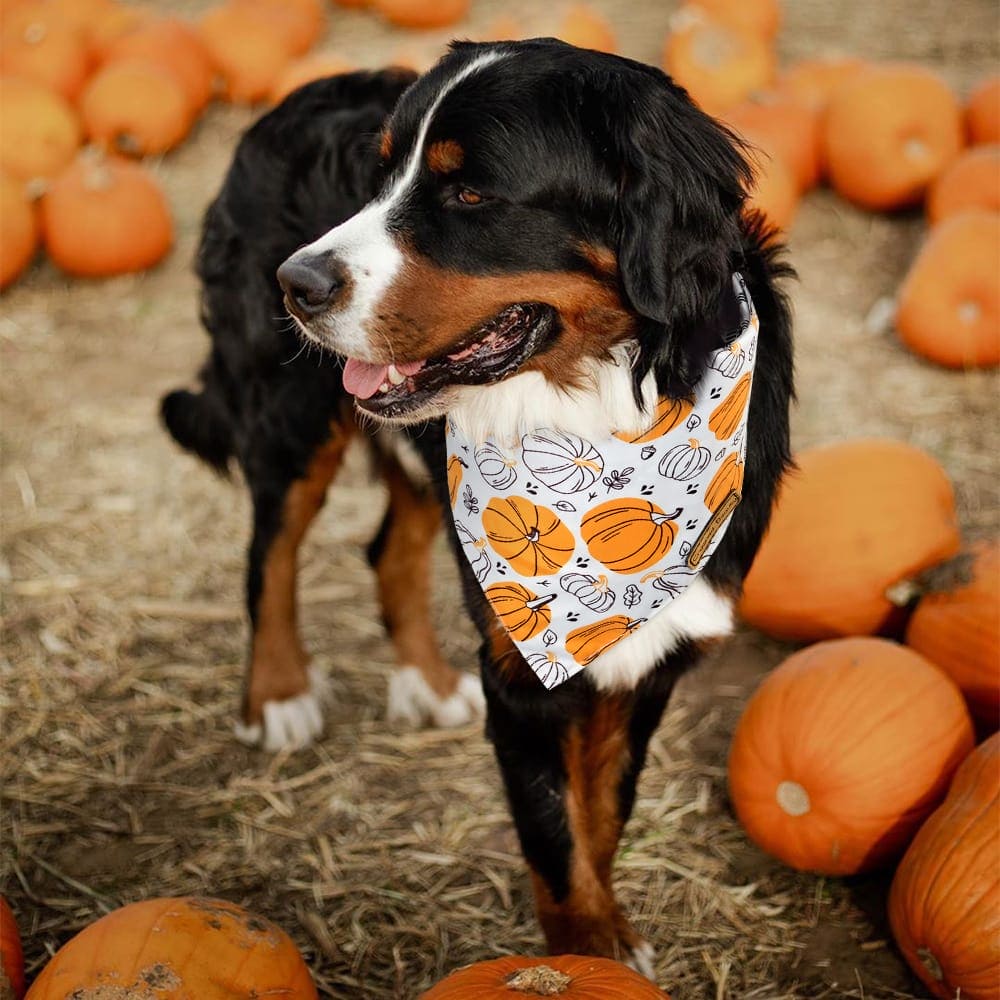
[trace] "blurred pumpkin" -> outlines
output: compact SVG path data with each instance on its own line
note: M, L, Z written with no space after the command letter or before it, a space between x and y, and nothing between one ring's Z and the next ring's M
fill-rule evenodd
M306 84L322 78L353 71L356 67L346 60L332 53L318 53L313 55L297 59L289 63L280 74L271 89L269 98L272 103L278 103L293 91Z
M106 63L89 81L80 101L80 110L85 129L91 141L107 146L127 155L140 156L158 154L171 149L184 139L192 126L194 111L187 93L178 78L167 69L139 58L131 57Z
M896 328L902 342L913 351L938 364L953 368L992 366L1000 363L1000 213L974 209L951 215L932 229L900 288L897 305Z
M969 141L974 144L991 143L1000 143L1000 73L982 81L971 93L965 109L965 123Z
M286 40L289 52L294 56L302 55L312 47L323 33L326 23L326 15L322 0L229 0L235 7L243 11L245 17L258 21L269 26Z
M616 52L616 38L608 21L598 12L586 4L579 3L571 5L564 13L556 36L569 44L582 48L611 53Z
M61 18L58 13L41 4L27 4L14 8L4 19L0 35L0 74L20 77L35 81L70 101L74 101L82 88L90 69L90 58L81 31Z
M808 106L820 115L826 109L832 97L843 84L851 80L865 64L858 58L846 56L829 56L802 60L793 64L780 75L777 87L779 91Z
M487 539L495 552L507 561L516 573L523 576L541 576L553 573L562 568L572 555L576 544L573 535L554 512L523 497L512 496L503 498L493 497L483 512L482 521Z
M931 993L942 1000L996 1000L1000 978L1000 813L1000 735L994 735L968 756L955 775L946 799L920 829L899 865L889 893L888 916L899 949Z
M680 510L667 515L658 505L644 499L623 497L610 500L591 509L581 520L581 534L591 556L610 570L622 574L639 573L663 559L669 552L677 533L677 523L672 519L680 515Z
M112 3L103 12L89 20L86 35L92 59L98 63L106 59L111 48L119 39L130 33L139 30L144 24L158 19L149 8L138 5L119 3Z
M928 218L932 225L957 212L969 209L980 208L995 212L1000 211L1000 142L971 148L965 151L935 179L928 192L926 208Z
M770 44L754 32L704 17L697 9L683 8L677 16L678 28L669 33L666 40L663 59L664 68L705 112L717 116L725 113L753 92L767 87L775 76L776 56Z
M70 274L87 277L101 277L142 270L155 264L170 250L173 240L173 227L164 193L151 174L138 164L88 150L54 180L41 201L43 237L48 254L56 265Z
M20 0L18 6L33 6L37 9L49 13L59 22L75 29L80 35L92 63L99 59L99 53L94 44L94 33L97 26L121 8L134 9L129 5L118 3L113 0Z
M692 0L691 5L704 11L710 17L723 23L732 25L742 30L750 31L769 41L774 39L778 32L781 20L781 11L779 0Z
M452 25L466 16L469 8L469 0L371 0L371 6L383 17L391 23L402 27L420 29L438 28Z
M517 19L509 15L502 15L492 20L482 37L482 41L502 41L519 40L527 37L524 28Z
M780 230L787 230L794 221L800 198L799 184L792 170L780 155L760 155L753 158L754 180L744 205L745 210L760 212L771 227Z
M58 94L33 81L5 77L0 79L0 168L21 181L32 182L49 179L60 171L71 161L80 145L82 134L81 125L72 107Z
M905 639L906 643L948 674L964 693L974 717L993 730L1000 726L1000 540L978 542L962 562L963 572L949 580L946 588L931 590L921 596L908 624Z
M632 619L624 615L615 615L608 618L580 627L569 632L566 637L566 649L580 665L587 665L606 649L618 642L643 623L644 619Z
M795 868L845 876L873 868L901 853L924 820L944 797L952 774L973 747L973 727L960 692L948 677L913 651L884 639L848 638L819 643L792 655L767 676L751 698L735 730L729 760L730 793L735 811L750 837L765 850Z
M279 996L286 1000L316 1000L317 995L310 973L291 939L278 926L238 905L223 900L195 897L152 899L127 905L110 913L84 929L60 949L41 973L28 993L29 1000L62 1000L69 996L180 996L209 1000L230 1000L237 996Z
M520 583L492 583L484 592L495 613L508 633L516 640L525 641L547 628L551 623L551 612L547 606L557 595L551 594L540 597Z
M25 982L23 951L14 915L4 897L0 896L0 997L11 997L11 1000L21 1000L24 994Z
M28 267L34 257L39 241L38 224L34 209L25 192L25 184L4 171L0 171L0 289L7 287Z
M963 140L962 112L955 94L943 80L927 68L910 64L886 64L866 67L836 91L828 106L823 129L823 157L831 184L840 195L870 210L887 210L901 208L919 201L929 184L959 153Z
M775 637L792 640L813 640L845 635L869 635L885 627L895 609L886 592L894 584L958 553L960 542L952 487L944 470L930 455L906 443L885 439L859 439L808 449L795 456L796 468L785 477L767 533L744 584L740 611L748 623Z

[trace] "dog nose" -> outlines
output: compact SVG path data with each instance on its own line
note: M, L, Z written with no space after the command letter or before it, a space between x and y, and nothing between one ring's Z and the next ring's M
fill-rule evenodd
M343 273L325 256L296 259L293 255L277 269L277 279L293 312L304 318L316 316L329 306L337 297L344 284Z

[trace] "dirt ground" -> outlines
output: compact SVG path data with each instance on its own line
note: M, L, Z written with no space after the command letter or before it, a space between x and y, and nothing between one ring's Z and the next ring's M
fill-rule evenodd
M70 282L43 262L0 300L4 629L0 677L0 889L18 913L31 976L62 942L108 909L145 896L198 893L239 901L283 924L301 948L325 997L409 998L458 965L507 953L537 953L542 944L491 752L477 724L459 732L395 732L383 720L384 690L390 662L362 552L379 519L381 498L358 461L344 474L305 549L302 576L305 637L333 688L325 738L305 752L273 756L241 747L232 737L246 638L239 597L250 510L241 487L224 484L173 447L156 424L159 394L188 380L204 349L190 264L203 208L216 190L237 137L255 113L221 106L212 107L190 141L155 165L177 213L178 244L169 261L152 273L100 283ZM682 685L656 738L618 864L621 892L641 932L656 946L658 979L676 999L911 998L922 994L892 947L884 915L885 876L836 881L794 873L760 853L744 837L726 801L725 756L731 731L749 691L787 649L745 631ZM874 304L894 293L922 235L920 216L869 216L820 191L806 200L789 239L801 279L795 291L799 396L793 424L797 446L876 433L911 441L937 455L955 481L963 527L970 539L997 531L996 376L937 370L904 352L889 331L864 322ZM995 0L788 0L780 46L784 60L833 51L919 60L938 69L962 90L998 64L998 15ZM428 57L443 37L394 35L369 16L334 9L327 46L373 66L401 51ZM655 62L673 5L594 0L614 19L624 54ZM472 629L448 615L459 591L444 551L440 551L437 613L447 654L458 666L475 662ZM541 33L547 21L528 0L474 1L470 35L508 11Z

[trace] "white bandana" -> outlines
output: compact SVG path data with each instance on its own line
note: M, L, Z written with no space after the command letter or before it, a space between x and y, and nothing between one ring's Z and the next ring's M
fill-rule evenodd
M492 608L526 661L548 689L561 684L625 636L632 633L688 588L720 542L741 496L746 448L746 423L756 352L758 319L742 277L736 273L732 282L740 310L740 329L724 347L714 352L691 400L660 399L651 426L594 442L557 430L537 429L512 442L469 442L449 420L446 427L448 486L454 520L464 553Z

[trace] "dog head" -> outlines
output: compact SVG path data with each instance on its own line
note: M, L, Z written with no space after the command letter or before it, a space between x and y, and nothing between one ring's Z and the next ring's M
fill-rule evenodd
M636 390L651 370L661 391L682 395L697 381L741 252L740 212L750 172L733 136L699 110L663 73L646 65L546 40L495 44L456 43L441 62L406 91L378 138L384 182L380 194L358 214L291 256L277 273L289 308L309 338L345 357L344 381L362 410L384 419L407 422L445 413L460 386L486 386L530 370L559 386L573 386L580 378L582 361L606 355L616 343L634 340L633 380Z

